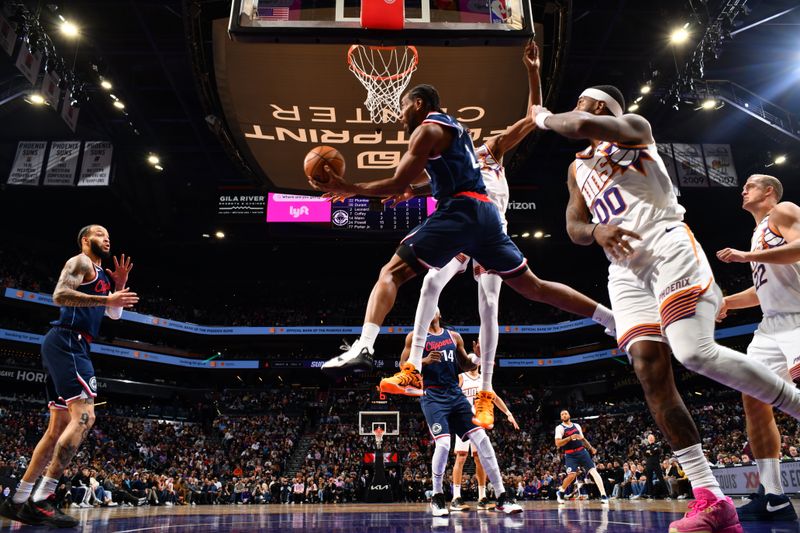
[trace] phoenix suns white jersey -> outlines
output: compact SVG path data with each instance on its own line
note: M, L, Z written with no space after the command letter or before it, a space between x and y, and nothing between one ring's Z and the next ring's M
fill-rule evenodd
M773 264L750 262L754 284L762 311L765 316L771 316L787 313L800 313L800 263L784 264ZM751 251L770 249L786 244L785 239L780 234L776 228L769 226L769 213L757 226L754 231L751 242Z
M474 398L481 389L482 382L480 374L475 378L473 378L467 373L465 372L461 374L462 380L461 389L471 406L474 404Z
M508 184L506 180L504 167L493 155L486 144L481 144L475 151L481 166L480 171L489 197L498 209L504 224L504 230L506 225L505 220L505 214L508 207L510 195Z
M654 144L646 145L627 145L602 141L596 148L589 147L576 155L575 174L577 185L591 213L594 223L614 225L636 232L663 221L682 221L685 210L679 203L671 180Z

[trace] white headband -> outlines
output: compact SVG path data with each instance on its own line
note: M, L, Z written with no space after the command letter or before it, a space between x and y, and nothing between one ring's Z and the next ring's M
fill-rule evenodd
M609 94L601 90L594 88L587 88L582 92L580 96L586 96L605 103L607 107L615 117L622 116L623 112L619 103Z

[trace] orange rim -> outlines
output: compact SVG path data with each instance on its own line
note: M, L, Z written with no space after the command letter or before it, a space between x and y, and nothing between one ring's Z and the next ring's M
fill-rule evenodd
M376 76L365 72L354 64L352 56L354 52L357 48L368 48L372 50L394 50L400 47L395 46L374 46L352 45L348 51L347 59L349 67L357 74L378 81L386 81L395 80L408 75L415 70L418 64L418 52L415 46L406 46L413 52L413 61L409 67L402 72L389 76Z

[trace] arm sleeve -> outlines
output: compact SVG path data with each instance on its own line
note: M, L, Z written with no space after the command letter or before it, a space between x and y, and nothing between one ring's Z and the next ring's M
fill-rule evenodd
M104 314L108 317L113 320L118 320L122 317L123 307L116 307L106 306Z
M564 429L562 425L558 425L555 430L555 438L558 439L562 439L564 434Z

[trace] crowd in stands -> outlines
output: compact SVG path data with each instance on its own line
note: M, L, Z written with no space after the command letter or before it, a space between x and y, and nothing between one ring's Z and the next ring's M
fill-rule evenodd
M367 391L286 388L260 391L225 391L219 394L219 405L229 409L208 424L144 419L121 413L100 411L97 423L59 484L59 497L65 505L157 505L361 502L372 473L372 464L364 461L364 455L374 451L374 437L359 435L357 413L370 408ZM656 429L643 402L627 399L624 411L581 418L600 411L607 402L584 403L574 408L573 418L583 424L584 433L598 450L595 459L609 495L621 498L686 497L691 493L688 481ZM553 431L558 418L541 419L541 405L534 401L530 390L499 390L522 427L518 432L499 413L491 436L506 484L521 499L553 499L563 477L562 457L553 446ZM386 463L387 475L397 501L424 502L430 494L430 461L433 447L416 399L403 397L390 405L401 413L400 436L384 438L384 452L397 453L398 463ZM709 461L719 467L749 463L751 456L746 441L742 411L738 396L728 391L704 390L702 396L690 395L689 408L698 425ZM0 493L8 497L30 459L32 450L47 425L47 415L33 404L35 396L0 397ZM652 431L665 450L660 459L664 483L649 481L643 453L646 435ZM778 414L778 425L782 432L782 454L785 460L799 460L800 428L794 420ZM579 478L573 497L598 495L590 477ZM476 480L468 465L462 487L464 498L476 498Z

